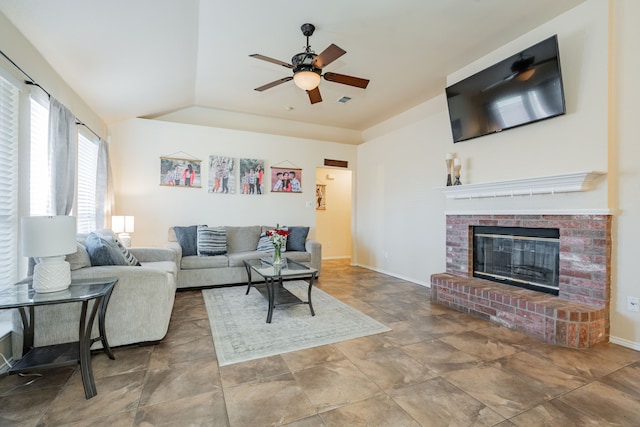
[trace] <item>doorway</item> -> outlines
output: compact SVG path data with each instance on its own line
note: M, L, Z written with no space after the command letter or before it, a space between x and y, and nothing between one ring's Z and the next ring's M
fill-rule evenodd
M316 210L316 234L315 239L322 244L322 259L350 259L352 252L352 171L344 169L319 167L316 170L316 182L317 190L315 206Z

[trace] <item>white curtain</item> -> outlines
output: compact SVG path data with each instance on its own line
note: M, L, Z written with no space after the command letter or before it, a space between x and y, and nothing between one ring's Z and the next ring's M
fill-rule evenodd
M55 215L68 215L73 207L75 180L76 158L76 141L75 116L67 108L51 96L49 111L49 141L51 176L51 188L52 210Z
M108 149L108 144L100 138L98 144L98 155L96 177L96 229L107 228L111 225L106 222L111 216L114 202L111 171Z

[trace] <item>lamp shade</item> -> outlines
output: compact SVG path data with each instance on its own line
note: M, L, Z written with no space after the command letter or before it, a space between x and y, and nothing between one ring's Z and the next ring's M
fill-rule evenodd
M134 233L134 216L112 216L112 231L115 233Z
M27 257L48 257L65 255L76 252L76 218L72 216L35 216L31 217L23 217L21 221L22 231L22 241L23 255Z
M313 71L299 71L294 74L293 80L295 84L300 88L307 91L315 89L319 84L321 79L320 74Z

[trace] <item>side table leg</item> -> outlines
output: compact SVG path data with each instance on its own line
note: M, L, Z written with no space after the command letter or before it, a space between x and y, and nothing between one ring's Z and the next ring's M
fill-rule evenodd
M102 302L104 297L98 297L95 301L87 321L87 309L88 301L83 301L82 306L79 324L79 347L80 359L79 361L85 394L87 399L94 397L97 393L92 370L90 349L91 343L91 333L95 317L99 307Z
M29 314L28 318L24 307L20 307L18 308L21 318L23 326L23 346L22 355L24 356L34 345L34 312L35 308L32 306L29 307Z
M100 304L98 317L99 323L99 330L100 336L99 340L101 341L103 346L103 350L111 360L115 360L115 356L112 351L108 342L105 326L105 322L106 312L110 298L114 289L113 286L105 296ZM88 332L91 333L91 331Z

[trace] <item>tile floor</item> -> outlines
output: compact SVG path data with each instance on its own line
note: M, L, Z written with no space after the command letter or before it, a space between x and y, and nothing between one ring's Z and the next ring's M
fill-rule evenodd
M15 376L0 377L0 426L270 426L275 425L298 426L573 426L640 425L640 352L607 343L585 351L555 347L517 333L431 303L426 288L365 269L350 267L346 261L327 261L318 287L393 328L390 332L219 368L200 291L178 292L169 333L159 345L117 348L115 362L98 353L92 357L98 395L85 401L78 368L71 367L45 371L45 377L25 387L26 379Z

